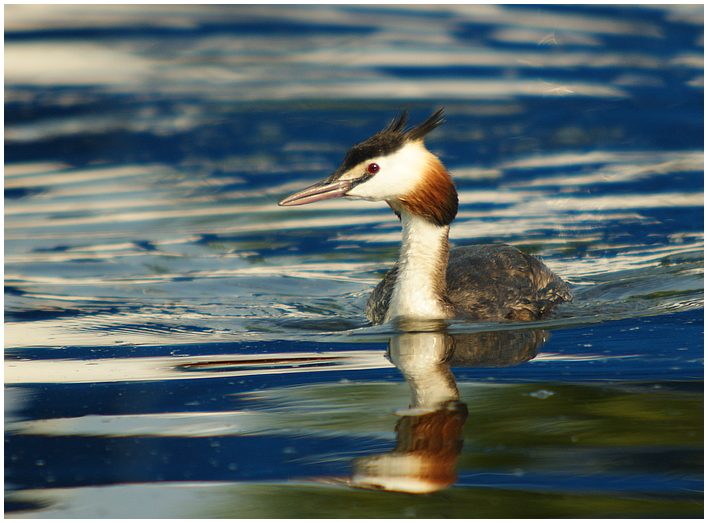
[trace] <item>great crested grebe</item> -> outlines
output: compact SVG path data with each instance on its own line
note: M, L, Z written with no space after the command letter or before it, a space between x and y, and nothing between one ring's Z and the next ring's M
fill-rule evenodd
M440 160L425 148L424 137L443 122L443 109L439 109L423 123L406 131L407 109L381 131L348 151L341 166L329 177L282 200L278 205L285 206L301 205L337 197L375 201L385 201L401 221L403 237L398 261L373 291L367 302L366 317L376 325L400 318L420 319L424 320L462 318L478 321L528 321L542 319L558 304L571 299L570 287L539 260L505 244L475 245L449 249L448 237L450 224L456 216L458 205L457 191L450 175Z

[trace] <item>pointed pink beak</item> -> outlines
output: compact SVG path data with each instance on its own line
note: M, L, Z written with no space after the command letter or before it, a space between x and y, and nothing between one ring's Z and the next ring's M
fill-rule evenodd
M308 204L318 201L344 196L348 190L350 190L353 184L353 180L337 180L330 183L328 178L293 194L280 201L278 205L283 206L292 206Z

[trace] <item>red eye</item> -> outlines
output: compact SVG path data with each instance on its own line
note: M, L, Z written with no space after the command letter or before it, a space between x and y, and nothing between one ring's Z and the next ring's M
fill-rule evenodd
M372 163L367 166L367 172L370 174L376 174L380 169L379 165L375 163Z

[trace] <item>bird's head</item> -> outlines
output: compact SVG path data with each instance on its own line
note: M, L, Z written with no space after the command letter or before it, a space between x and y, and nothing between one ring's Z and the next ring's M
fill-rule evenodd
M285 206L301 205L337 197L374 201L385 201L399 217L405 212L422 217L437 225L448 225L455 217L457 210L457 193L451 177L439 159L425 148L424 141L426 135L443 123L443 109L440 109L424 122L408 130L404 130L407 120L406 110L384 129L367 140L351 148L347 153L340 167L329 177L282 200L278 205Z

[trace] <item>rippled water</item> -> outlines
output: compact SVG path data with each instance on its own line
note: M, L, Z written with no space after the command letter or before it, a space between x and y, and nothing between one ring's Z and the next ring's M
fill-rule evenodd
M17 517L697 517L703 514L703 15L702 7L462 6L16 6L5 7L5 424L6 516ZM400 224L383 204L334 200L297 208L277 208L280 198L331 173L349 147L379 130L405 106L416 123L443 105L448 119L426 142L453 173L460 195L460 211L450 233L455 245L504 241L540 257L572 286L576 298L546 321L530 325L473 324L419 325L412 334L368 325L362 312L367 295L397 255Z

